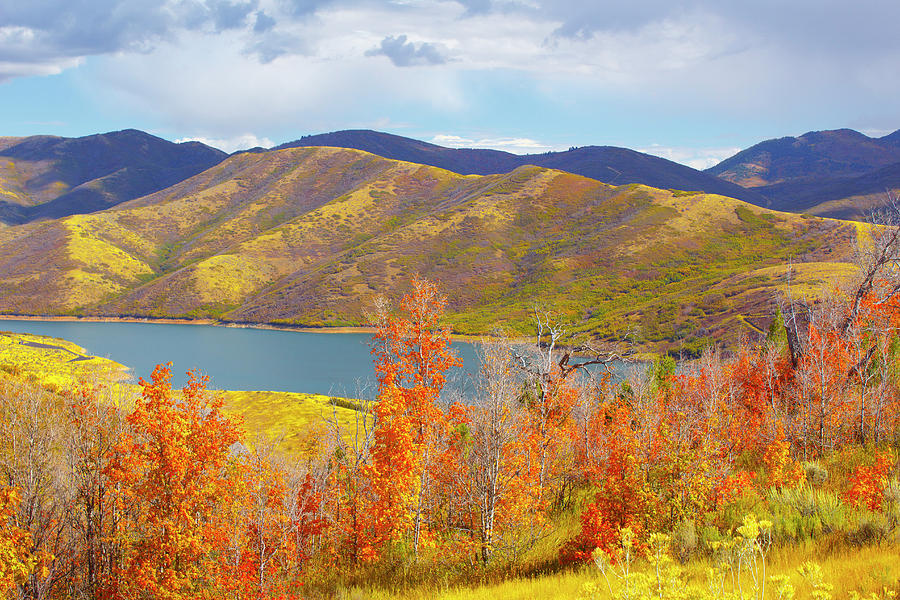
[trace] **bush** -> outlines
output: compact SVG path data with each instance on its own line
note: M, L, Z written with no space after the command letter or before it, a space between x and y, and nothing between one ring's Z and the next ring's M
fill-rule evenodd
M673 534L672 544L678 559L683 563L687 561L695 551L698 545L698 537L696 528L694 523L690 521L682 521L676 528Z
M819 463L814 461L812 462L806 462L802 464L806 477L806 481L815 487L821 487L828 478L828 470Z
M767 496L773 527L773 535L776 539L796 541L807 540L819 534L845 530L847 522L847 510L836 494L805 486L791 489L770 490Z
M878 544L884 541L890 532L891 528L887 518L883 515L866 511L860 514L857 519L855 528L847 534L847 539L850 544L856 546L866 546Z

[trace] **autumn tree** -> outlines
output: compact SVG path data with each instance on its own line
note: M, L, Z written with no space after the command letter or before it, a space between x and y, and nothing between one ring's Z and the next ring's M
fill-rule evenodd
M110 476L110 470L116 458L116 453L125 431L124 413L117 398L109 387L94 383L81 382L67 394L65 401L71 438L67 453L73 497L73 502L70 517L73 548L70 557L71 566L67 585L73 592L88 598L101 598L119 560L118 541L116 537L120 516L118 509L119 493Z
M187 384L178 395L171 389L171 374L168 367L160 365L155 369L149 382L140 379L141 396L127 420L131 430L120 445L115 463L110 468L112 479L122 487L127 512L121 529L122 557L111 593L117 599L147 598L162 599L198 598L209 594L227 542L224 535L227 530L222 510L232 502L234 459L229 449L238 439L238 427L221 412L222 400L205 392L206 378L191 372Z
M7 595L33 577L44 578L49 574L47 564L53 558L40 551L34 552L32 536L28 531L18 526L16 517L22 497L17 488L0 487L0 595Z
M17 597L35 600L49 598L63 587L71 566L69 558L73 550L69 526L69 512L73 502L72 493L63 453L69 444L66 420L59 398L54 394L38 386L19 379L0 377L0 489L15 489L16 502L9 502L7 510L15 510L10 518L17 528L26 532L31 545L29 553L43 557L43 569L31 570L18 584Z
M440 323L447 301L430 281L413 279L413 290L400 301L401 315L394 315L387 304L381 303L375 317L376 332L372 340L379 397L374 408L375 424L370 466L367 471L373 497L370 524L371 546L367 549L373 557L383 545L408 533L414 552L418 554L421 536L428 523L432 488L432 468L437 461L439 437L443 427L443 414L436 404L444 385L448 368L462 363L450 350L450 330Z

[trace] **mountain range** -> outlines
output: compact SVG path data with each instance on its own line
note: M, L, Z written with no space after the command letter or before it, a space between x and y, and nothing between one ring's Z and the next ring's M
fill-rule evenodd
M585 146L562 152L522 155L488 149L450 148L391 134L366 130L349 130L309 136L267 150L259 147L248 152L256 154L300 147L335 147L357 149L386 158L442 168L463 175L504 174L526 165L562 170L614 185L637 183L657 188L718 194L776 210L864 221L872 210L885 204L887 192L900 188L900 131L876 139L849 129L808 133L759 143L703 172L665 159L624 148L605 146ZM11 224L93 212L164 189L220 163L228 154L195 141L176 144L134 129L76 138L37 136L22 138L0 138L0 221Z
M217 164L227 157L226 153L197 142L173 143L137 130L125 130L76 138L67 138L52 136L34 136L23 138L0 137L0 221L11 224L97 211L159 190L184 180Z
M724 196L665 190L638 184L615 186L563 171L528 165L500 175L464 175L420 164L391 160L358 150L327 147L299 147L267 152L236 154L197 175L158 192L101 211L0 228L0 313L200 318L246 323L312 326L362 325L376 295L396 297L406 290L414 273L438 281L450 299L448 318L457 333L487 333L501 324L514 333L527 332L535 305L551 309L593 340L631 339L639 343L671 348L744 330L770 315L775 291L786 286L791 259L794 291L814 288L836 274L846 273L857 230L852 224L774 212Z
M706 342L764 328L777 293L816 294L835 279L853 274L851 261L861 228L855 223L791 212L856 215L860 189L870 190L872 204L882 203L876 187L900 184L892 154L898 134L874 139L850 131L824 132L757 145L705 173L627 149L595 146L523 157L493 150L452 149L379 132L350 131L307 137L271 150L255 149L230 155L196 142L174 144L137 130L70 139L52 137L0 138L0 190L5 226L0 226L0 313L196 319L318 327L364 324L376 295L400 296L415 273L440 282L449 299L448 319L457 333L484 334L501 324L512 333L527 333L535 306L552 310L592 341L630 340L648 347L694 351Z
M900 189L900 130L880 138L872 138L854 130L840 129L829 131L810 132L798 137L787 137L761 142L723 161L705 172L754 190L766 197L767 201L759 205L778 210L865 221L874 210L881 208L888 202L888 194Z

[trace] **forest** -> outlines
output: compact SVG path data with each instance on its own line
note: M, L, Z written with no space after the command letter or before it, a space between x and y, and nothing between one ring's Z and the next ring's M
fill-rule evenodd
M375 401L346 400L357 416L354 424L324 422L307 432L304 452L288 456L277 451L277 440L249 436L198 372L182 390L172 390L168 366L159 365L134 402L117 396L115 388L92 380L64 390L49 390L5 372L0 380L0 588L9 599L275 599L391 595L431 598L440 592L577 573L577 589L560 597L688 598L894 597L899 590L897 568L900 489L896 476L900 429L900 272L900 228L873 226L859 257L859 274L853 283L814 301L784 295L767 335L726 349L709 346L698 360L680 364L667 355L623 378L604 368L623 357L611 352L592 353L566 345L565 326L548 313L536 312L537 335L529 345L493 338L482 345L482 368L470 397L441 396L447 370L457 363L442 315L447 302L437 284L417 278L395 308L384 300L374 313L373 360L379 388ZM881 579L835 581L819 563L836 558L849 564L866 549L876 549L887 565ZM777 555L790 568L766 572L766 564Z

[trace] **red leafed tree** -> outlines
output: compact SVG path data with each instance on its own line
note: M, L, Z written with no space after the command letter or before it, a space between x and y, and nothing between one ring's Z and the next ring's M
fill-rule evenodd
M413 291L400 300L401 316L395 315L383 304L378 311L374 340L375 370L379 387L378 400L374 409L376 423L370 464L365 471L373 498L368 520L368 540L362 540L362 557L374 558L385 543L410 533L413 549L418 553L420 540L429 520L429 511L433 484L432 469L438 460L438 444L446 420L436 401L445 383L445 371L462 362L450 351L450 330L440 324L447 301L430 281L413 279Z
M124 491L126 514L120 530L123 534L122 561L109 594L115 598L152 598L166 600L204 597L209 593L226 543L222 512L232 501L232 460L228 449L238 440L238 427L221 412L222 399L209 396L205 388L206 379L191 371L189 381L180 394L172 393L170 368L160 365L154 370L150 383L140 379L142 393L127 421L132 428L121 444L117 459L111 469L112 478Z
M895 461L895 456L891 450L881 451L875 450L873 465L860 465L850 476L850 487L842 496L843 502L855 506L862 505L873 511L881 509L884 499L884 491L890 477Z
M242 487L231 512L233 527L228 533L227 559L222 561L218 575L217 588L229 597L244 600L260 600L266 598L286 598L302 587L301 571L310 554L310 540L322 532L325 522L319 515L321 496L310 473L294 477L273 458L271 448L266 448L264 440L257 440L255 450L244 456L240 470Z

